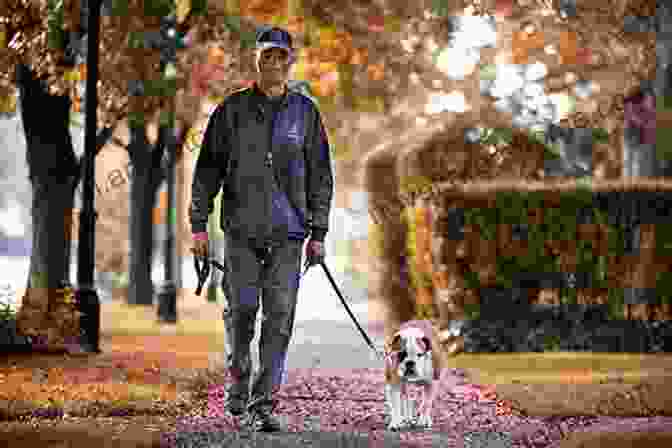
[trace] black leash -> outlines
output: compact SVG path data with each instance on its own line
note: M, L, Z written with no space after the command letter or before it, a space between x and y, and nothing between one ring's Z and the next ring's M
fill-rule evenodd
M320 264L332 286L344 307L368 345L374 352L379 359L384 359L384 354L377 349L365 331L358 322L344 298L324 261L323 260ZM195 256L194 260L196 272L198 277L198 285L196 291L196 295L200 296L202 288L210 273L210 266L211 264L223 273L226 269L220 263L213 259L204 259L202 268L199 262L199 257ZM304 265L304 270L301 276L302 278L311 266L307 261Z
M331 284L349 315L355 324L365 340L367 344L374 352L379 359L384 359L384 354L377 350L375 346L363 328L362 328L352 312L351 311L340 290L338 287L324 261L323 260L320 264L329 280Z
M203 287L210 273L210 266L211 264L219 270L224 273L225 269L224 266L214 259L211 258L207 259L203 259L203 266L200 265L198 256L194 256L194 264L198 279L198 283L196 291L196 295L200 296Z

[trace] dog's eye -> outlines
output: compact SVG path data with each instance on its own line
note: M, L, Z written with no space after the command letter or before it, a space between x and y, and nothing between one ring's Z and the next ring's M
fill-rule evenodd
M407 353L403 351L401 352L399 352L398 357L399 362L403 362L404 358L405 359L407 355Z

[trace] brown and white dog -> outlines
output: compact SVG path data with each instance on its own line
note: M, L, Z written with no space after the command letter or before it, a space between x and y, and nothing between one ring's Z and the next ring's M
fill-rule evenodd
M389 430L396 431L409 426L417 426L429 429L432 425L431 411L436 397L442 385L446 385L447 379L451 374L449 359L463 351L464 345L463 339L460 335L461 322L454 322L448 330L438 332L429 320L414 320L403 323L400 328L387 342L385 348L385 401L390 414ZM424 386L422 402L417 410L417 415L411 415L406 387L409 384L420 384Z

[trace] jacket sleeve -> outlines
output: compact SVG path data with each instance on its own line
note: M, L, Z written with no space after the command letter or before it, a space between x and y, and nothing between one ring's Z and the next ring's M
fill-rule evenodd
M214 199L219 192L228 161L230 150L228 143L226 123L223 119L223 105L219 105L210 116L194 172L192 186L192 196L190 210L190 220L193 234L207 231L208 218L214 208Z
M318 241L323 241L329 229L329 217L334 185L330 147L319 111L315 107L306 150L307 170L307 191L308 207L312 216L311 233L311 239Z

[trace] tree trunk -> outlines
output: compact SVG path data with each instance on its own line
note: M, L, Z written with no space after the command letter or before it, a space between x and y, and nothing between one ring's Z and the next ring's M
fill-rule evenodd
M46 337L48 343L60 343L64 337L76 336L79 321L66 322L52 314L57 305L57 289L69 282L69 251L74 190L78 179L78 163L74 152L69 129L70 98L49 95L43 82L36 80L28 66L18 65L17 78L21 100L21 113L26 143L29 174L33 192L32 206L33 242L27 285L27 290L17 317L17 326L23 334ZM45 116L49 116L48 122L43 121ZM74 319L73 314L68 320Z
M135 164L134 172L132 176L131 191L130 226L130 241L129 284L128 303L133 304L151 305L153 298L153 286L151 276L151 269L153 250L153 237L154 231L152 219L152 212L156 194L156 188L152 186L148 175L143 173Z
M154 292L151 276L151 269L152 263L154 226L152 218L156 196L162 177L162 171L160 167L160 155L163 151L163 143L159 141L153 151L147 139L144 126L130 129L131 139L129 150L133 168L131 176L132 180L130 188L130 248L128 304L152 305Z

